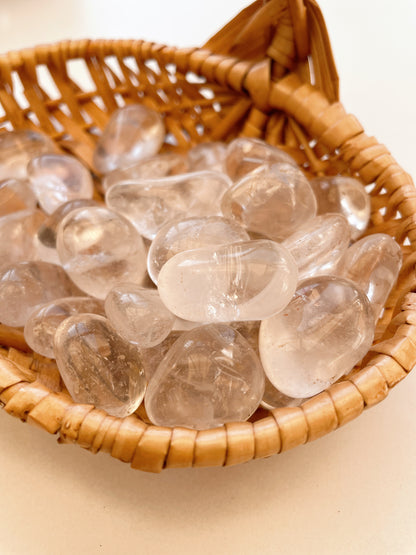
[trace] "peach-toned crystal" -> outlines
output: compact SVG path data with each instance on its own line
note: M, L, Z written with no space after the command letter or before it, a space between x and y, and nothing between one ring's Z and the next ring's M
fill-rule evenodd
M192 148L188 151L188 159L190 167L190 171L200 171L207 170L223 172L224 170L224 164L227 151L227 146L225 143L217 142L209 142L205 143L202 143Z
M0 220L0 265L16 262L34 260L39 258L38 254L37 233L39 228L45 220L46 216L39 210L24 210L1 217Z
M11 178L0 182L0 217L22 210L35 210L37 203L37 199L28 181L24 179Z

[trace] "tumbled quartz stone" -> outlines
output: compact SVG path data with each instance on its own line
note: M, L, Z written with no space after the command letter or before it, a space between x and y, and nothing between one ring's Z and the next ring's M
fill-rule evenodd
M241 242L219 246L207 247L177 254L164 265L159 275L158 286L161 299L172 313L183 319L198 322L222 322L264 319L282 310L289 302L296 288L298 274L295 262L289 252L283 246L268 240Z
M142 348L152 347L160 343L168 336L172 329L175 317L165 306L161 301L157 290L144 288L130 283L119 283L108 294L105 300L105 309L107 317L119 334L127 340Z
M190 171L200 171L207 170L223 172L224 170L224 166L227 149L227 144L220 142L208 142L206 143L199 144L192 148L188 152L188 158L190 169Z
M261 403L260 402L261 406L267 410L272 410L277 408L288 407L294 407L299 406L306 400L301 398L295 398L285 395L275 388L266 375L265 382L265 389Z
M152 378L161 362L176 340L183 335L183 331L172 330L168 336L160 343L151 348L140 348L140 356L143 364L147 383Z
M297 263L300 280L317 275L328 274L334 273L337 264L348 248L350 241L350 228L348 222L345 217L340 214L326 214L312 219L302 226L282 243L291 253Z
M134 164L138 161L158 152L164 140L165 134L165 128L162 118L156 111L139 104L132 104L115 111L110 118L97 144L93 159L94 166L98 172L105 174L120 168L125 168Z
M248 241L250 238L245 230L237 223L219 216L204 217L188 218L184 220L178 220L168 223L159 230L152 243L148 255L148 272L152 280L157 283L159 274L161 269L166 262L175 255L181 252L205 247L241 241Z
M224 174L206 171L186 174L158 179L137 181L133 183L114 184L106 193L106 201L108 206L130 220L134 225L140 234L149 239L153 239L162 226L173 220L189 217L219 215L221 199L224 193L229 187L229 178Z
M73 156L57 154L44 154L32 159L28 165L28 177L31 183L40 205L45 212L49 214L53 213L59 206L71 200L80 199L91 199L93 195L93 182L90 173L85 166Z
M31 349L43 356L50 358L54 358L54 336L59 325L67 318L75 314L82 314L89 313L105 315L103 301L89 297L67 297L54 300L35 309L30 315L24 327L24 335L26 342Z
M277 147L268 144L263 140L251 138L237 138L230 142L227 149L225 161L225 167L226 171L233 181L237 181L264 164L285 163L296 166L296 161L288 154Z
M0 182L0 217L22 210L35 210L37 203L37 199L28 181L24 179L19 179L13 178L11 179L7 179Z
M247 342L238 332L223 324L212 324L184 333L172 346L149 382L145 398L145 408L150 419L154 424L164 426L179 426L197 429L213 428L228 422L243 421L250 417L258 406L264 392L264 375L258 358Z
M27 177L27 165L32 158L48 152L55 152L56 150L54 143L48 136L38 132L30 130L21 130L17 131L5 132L0 134L0 180L12 178L17 178L21 179Z
M41 261L30 261L11 264L1 268L0 277L0 322L6 325L15 327L24 326L31 313L37 306L60 298L78 295L79 291L69 278L61 267Z
M64 269L81 290L95 297L104 299L113 286L120 282L142 283L146 272L146 255L142 239L130 222L115 212L101 207L88 207L75 210L69 213L58 227L57 244L57 250Z
M146 385L143 367L138 349L118 335L107 319L101 316L92 314L78 314L65 319L59 326L55 334L54 347L57 365L65 385L75 402L86 404L93 404L97 408L105 411L110 415L122 418L132 414L139 406L143 399Z
M140 179L156 179L184 173L189 170L188 162L183 154L173 153L163 153L143 159L133 165L126 168L114 170L105 176L102 181L103 192L105 192L114 184L125 182L129 182Z
M348 249L341 260L337 269L338 275L350 279L365 292L372 305L375 318L377 320L397 279L402 263L402 253L400 247L392 237L386 234L373 234L359 240Z
M45 220L46 216L39 210L24 210L1 217L0 220L0 266L11 263L38 259L37 233L39 228Z
M370 198L363 185L357 180L353 178L342 176L312 178L310 183L317 199L318 214L323 214L331 212L343 214L347 219L351 228L351 239L355 240L362 235L363 232L367 227L369 221L371 208Z
M370 304L365 294L351 281L332 276L319 276L310 278L301 283L289 305L280 313L263 321L260 327L259 342L261 359L265 373L275 388L285 395L296 398L305 398L310 397L324 390L353 368L369 350L374 336L374 315Z
M316 215L316 202L314 194L307 180L300 171L295 168L289 171L286 163L281 170L277 164L259 172L254 172L235 184L223 197L221 207L225 217L233 219L252 232L256 232L276 241L282 241L291 235L300 227Z

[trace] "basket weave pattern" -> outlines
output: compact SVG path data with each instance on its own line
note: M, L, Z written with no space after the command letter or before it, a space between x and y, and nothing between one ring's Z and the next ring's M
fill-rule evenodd
M319 438L360 415L362 411L384 399L390 389L403 379L416 363L416 192L410 177L401 169L384 146L366 135L355 117L346 113L338 98L338 79L323 18L315 0L256 0L202 47L182 49L141 41L119 40L71 41L15 52L0 57L0 104L4 114L0 119L2 129L38 129L51 136L62 151L72 153L91 169L95 140L114 110L127 103L141 102L163 114L167 132L165 150L184 151L205 140L230 140L237 136L257 137L286 149L311 176L342 173L359 177L371 192L372 208L371 225L367 233L387 232L402 246L405 263L377 327L375 343L362 363L350 375L299 407L266 411L259 409L250 422L235 422L213 430L197 431L181 428L170 429L149 424L143 410L122 420L88 405L75 404L65 390L54 362L30 352L21 332L0 324L0 402L8 413L58 436L60 442L74 442L93 452L104 451L138 469L157 472L170 467L211 466L231 465L275 454ZM80 69L89 77L89 85L80 85L77 76Z

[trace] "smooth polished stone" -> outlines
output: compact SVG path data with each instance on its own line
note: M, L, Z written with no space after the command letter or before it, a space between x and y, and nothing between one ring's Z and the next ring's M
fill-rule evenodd
M39 210L23 210L2 217L0 220L0 265L16 262L33 260L38 259L37 233L39 228L45 220L46 216Z
M133 223L140 234L149 239L153 239L162 226L174 220L190 217L219 215L221 199L224 193L229 187L229 179L226 175L215 172L205 172L187 173L160 179L137 181L133 183L114 184L106 193L106 202L109 207L126 217Z
M93 158L93 164L97 171L104 174L121 168L126 168L147 157L156 154L159 150L165 138L165 128L161 116L154 110L140 104L131 104L117 110L113 113L97 143Z
M57 242L57 250L64 269L81 290L97 298L104 299L113 286L120 282L141 283L146 273L146 254L142 239L130 222L117 213L102 207L86 207L72 211L66 216L58 227Z
M17 131L5 132L0 134L0 180L12 178L24 179L27 175L27 165L32 158L48 152L55 152L56 148L54 142L48 136L36 131L28 130L21 130Z
M105 192L114 184L142 179L156 179L184 173L190 170L185 155L177 153L162 153L144 159L129 167L115 170L105 176L102 181L103 192Z
M338 275L350 279L365 292L373 308L375 319L377 320L397 279L402 263L402 252L400 247L392 237L386 234L373 234L359 240L348 249L341 260L337 269Z
M92 404L97 408L105 411L110 415L122 418L132 414L139 406L143 399L146 385L143 367L138 349L118 335L107 319L99 315L87 314L73 315L63 321L58 328L55 335L54 348L58 369L67 388L74 401L85 404Z
M30 315L24 327L24 335L26 342L31 349L43 356L50 358L54 358L54 336L59 325L67 318L75 314L82 314L89 313L105 315L103 302L99 300L89 297L68 297L54 300L35 309Z
M301 283L289 305L280 313L263 321L260 327L259 342L261 359L266 375L274 386L285 395L296 398L310 397L324 390L353 368L369 350L374 336L374 315L370 304L365 294L351 281L332 276L320 276L310 278Z
M37 203L37 199L28 181L24 179L11 178L0 182L0 217L23 210L35 210Z
M149 382L155 373L159 365L169 350L179 337L183 336L183 331L172 330L170 334L159 344L149 348L140 348L140 356L143 364L147 382Z
M267 410L272 410L277 408L288 407L294 407L299 406L306 400L301 398L295 398L285 395L276 389L270 381L266 375L265 384L265 389L261 403L260 402L261 406Z
M186 320L176 317L174 322L173 324L172 331L179 331L177 332L189 331L199 326L207 324L206 322L194 322Z
M313 192L307 180L299 170L284 164L282 168L276 165L251 174L239 181L228 191L223 196L221 207L225 217L233 219L252 232L259 233L275 241L282 241L295 232L300 227L316 215L316 200Z
M145 408L150 419L154 424L164 426L180 426L197 429L213 428L228 422L247 420L256 409L262 397L264 389L264 376L259 359L248 343L238 332L223 324L210 324L185 333L176 341L162 361L149 383L145 398Z
M24 326L32 311L38 306L60 298L79 295L79 290L71 281L61 267L41 261L31 261L11 264L1 268L0 277L0 322L6 325L16 327Z
M259 357L259 332L261 321L256 320L254 321L242 321L230 322L227 324L242 335L248 342L252 348L256 353Z
M198 249L177 254L164 265L159 275L158 286L161 298L170 311L177 316L186 320L200 322L222 322L264 319L282 310L289 302L296 288L298 274L295 262L287 249L276 243L266 240L242 242Z
M329 274L334 273L338 262L345 253L350 243L350 228L348 222L345 217L340 214L326 214L314 218L299 228L300 229L281 243L291 252L297 264L299 273L299 280L318 275Z
M220 142L208 142L199 144L192 148L188 152L188 158L190 169L190 171L201 171L206 170L222 172L225 171L224 165L227 151L227 144Z
M87 168L73 156L57 154L44 154L31 159L27 167L28 178L38 199L40 205L45 212L49 214L53 213L59 206L69 201L79 199L92 199L94 189L91 175Z
M250 138L237 138L230 142L227 149L225 161L225 167L226 171L233 181L238 181L252 171L264 164L286 163L297 167L296 161L291 156L281 149L277 147L270 145L263 140Z
M360 237L368 225L370 216L371 206L370 198L363 185L357 180L353 178L342 176L312 178L310 182L317 200L318 210L317 214L334 213L340 213L346 217L351 227L351 239L355 240Z
M165 306L161 301L157 290L144 288L131 283L119 283L108 294L105 300L105 309L107 317L119 334L127 340L142 348L152 347L162 342L172 330L175 317Z
M208 217L199 217L173 221L168 223L159 230L154 239L149 250L148 259L148 272L152 280L157 283L160 271L164 264L171 258L181 252L211 246L219 245L241 241L248 241L250 238L245 229L235 222L226 219L220 216L212 216Z

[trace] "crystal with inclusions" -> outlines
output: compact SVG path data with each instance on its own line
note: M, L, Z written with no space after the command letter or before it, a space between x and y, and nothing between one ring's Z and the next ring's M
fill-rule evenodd
M149 239L153 239L162 226L173 220L194 216L208 216L220 214L220 203L222 195L229 187L229 179L226 175L215 172L204 171L151 180L142 180L131 183L115 184L106 192L106 199L107 205L127 218L133 223L140 234Z
M335 176L331 177L321 177L313 179L310 182L317 200L318 210L318 214L324 214L330 212L342 213L347 219L351 228L351 239L355 240L362 235L368 224L371 211L370 198L362 184L357 180L353 178L342 176Z
M182 335L172 346L149 382L145 398L145 408L150 419L154 424L164 426L180 426L198 429L214 428L227 422L247 420L256 409L262 397L264 389L264 376L259 359L248 343L238 332L223 324L211 324L193 330Z
M111 290L105 299L105 309L107 317L119 334L127 340L142 348L152 347L162 342L171 332L175 317L164 305L160 299L157 290L148 289L129 283L120 283Z
M80 289L93 296L104 299L107 294L113 286L122 281L126 282L141 283L146 273L146 255L142 239L130 222L115 212L101 207L88 207L78 209L71 212L65 217L58 228L57 249L61 262L67 273Z
M159 365L169 350L179 337L183 335L183 332L174 330L160 343L153 347L140 349L140 354L144 369L147 382L150 380L156 371Z
M200 171L207 170L223 172L224 170L224 164L227 150L227 146L225 143L217 142L211 142L207 143L203 143L195 146L188 151L188 159L190 167L190 171Z
M165 134L165 128L162 118L156 111L139 104L132 104L124 107L114 112L110 118L107 125L98 141L93 160L95 168L101 173L107 173L120 168L126 168L147 157L156 154L159 150L164 140Z
M316 215L316 202L314 194L307 180L299 170L289 170L285 163L282 168L277 164L259 172L254 172L235 184L231 189L224 194L221 205L224 216L233 219L251 231L261 234L276 241L282 241L295 232L298 228Z
M260 403L263 408L270 410L277 408L288 407L294 407L299 406L306 400L301 398L295 398L285 395L276 389L266 376L265 383L265 389L261 403Z
M295 398L303 398L310 397L324 390L354 367L369 350L374 336L374 315L370 304L365 294L351 281L332 276L319 276L303 281L288 306L280 313L263 321L260 327L259 344L262 364L267 376L273 385L283 394Z
M158 286L161 299L172 313L186 320L201 322L225 322L241 320L258 320L269 317L283 309L289 302L296 288L298 274L295 262L287 249L278 244L268 240L257 240L203 248L177 254L164 265L159 275Z
M317 216L299 228L300 229L282 243L291 253L295 260L298 266L299 276L299 280L318 275L334 273L337 264L348 248L350 240L350 227L345 217L340 214L325 214L327 215Z
M23 210L0 218L0 266L10 263L23 261L34 260L38 258L37 235L38 230L46 218L43 212L39 210Z
M161 228L154 239L150 248L148 256L148 271L152 280L157 283L159 273L164 264L175 255L181 252L209 246L238 242L239 241L248 241L250 238L245 230L237 223L219 216L188 218L184 220L170 222Z
M55 335L54 348L58 368L65 384L73 400L79 403L92 404L97 408L105 411L110 415L122 418L131 414L137 409L143 399L146 385L143 367L138 349L118 335L107 319L98 315L88 314L73 315L63 321L58 328Z
M49 302L55 299L77 295L79 291L69 278L61 267L41 261L32 261L10 264L1 268L0 277L0 322L6 325L15 327L24 326L31 312L38 306Z
M260 166L265 164L284 163L297 166L296 161L288 154L284 151L261 140L250 138L237 138L228 145L225 161L225 167L228 174L233 181L237 181Z
M23 179L18 179L12 178L0 182L0 217L22 210L34 210L37 204L37 200L35 195L32 190L28 181Z
M28 165L28 176L40 204L44 211L50 214L61 205L71 200L80 199L91 199L93 195L93 185L92 178L88 170L77 159L72 156L56 154L44 154L32 159Z
M184 173L188 171L188 162L184 155L177 153L163 153L152 156L140 161L133 165L123 169L117 169L106 175L102 181L104 193L114 184L125 182L129 182L140 179L156 179Z
M0 134L0 180L12 178L25 178L27 175L27 165L32 158L48 152L55 152L56 150L54 143L49 137L41 133L30 130L22 130L18 131L5 132Z
M402 253L400 247L392 237L386 234L373 234L358 241L349 248L341 260L337 269L338 275L350 279L365 292L372 305L376 321L377 320L397 279L402 264Z
M75 314L84 314L89 313L105 315L103 302L99 300L89 297L67 297L54 300L35 309L30 315L25 325L24 332L24 336L27 343L34 351L46 357L54 358L54 339L55 333L59 325L67 318Z

